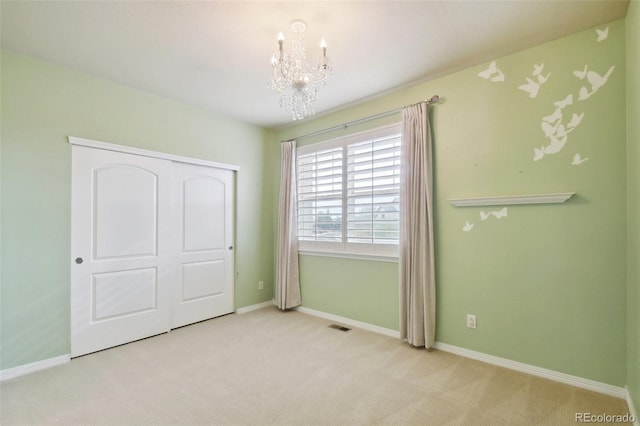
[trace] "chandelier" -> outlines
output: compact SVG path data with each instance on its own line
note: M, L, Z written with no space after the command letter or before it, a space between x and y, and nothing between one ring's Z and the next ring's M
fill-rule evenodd
M283 47L284 43L284 35L281 31L278 36L279 49L273 55L271 61L273 72L269 87L280 96L280 107L285 107L290 111L293 120L299 120L314 114L314 105L318 88L325 85L327 78L332 73L332 65L326 53L327 45L323 38L320 45L322 51L322 55L315 64L311 64L307 60L303 34L306 29L306 25L303 21L298 20L291 22L291 29L295 35L292 44L291 52L285 52Z

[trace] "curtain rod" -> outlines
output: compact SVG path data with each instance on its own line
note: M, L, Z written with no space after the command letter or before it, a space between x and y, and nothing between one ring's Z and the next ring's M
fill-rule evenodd
M423 103L432 104L439 103L442 99L437 95L433 95L430 99L422 101L391 110L380 113L355 120L335 126L310 133L291 139L297 141L341 129L346 129L354 125L390 116L401 111L405 108Z

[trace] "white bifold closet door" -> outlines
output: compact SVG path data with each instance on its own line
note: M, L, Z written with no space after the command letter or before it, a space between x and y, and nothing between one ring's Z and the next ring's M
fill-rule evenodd
M75 145L72 149L72 239L71 294L71 357L78 356L165 332L176 327L233 312L233 171Z

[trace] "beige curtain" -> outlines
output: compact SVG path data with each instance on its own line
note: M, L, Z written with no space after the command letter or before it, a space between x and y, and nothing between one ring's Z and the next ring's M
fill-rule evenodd
M433 226L433 191L432 150L428 114L428 104L424 102L403 109L403 126L402 147L400 244L399 261L400 283L400 325L401 337L413 346L430 348L434 345L436 320L435 303L435 282Z
M283 310L292 308L301 305L301 297L299 279L297 230L296 145L296 141L288 141L281 144L281 171L279 205L279 223L278 232L276 284L276 304L279 309Z

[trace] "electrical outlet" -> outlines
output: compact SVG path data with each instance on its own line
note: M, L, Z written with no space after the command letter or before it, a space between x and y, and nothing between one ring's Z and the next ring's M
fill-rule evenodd
M258 288L259 290L263 290L264 288L264 283L263 281L259 281L258 284Z
M476 327L476 316L471 314L467 314L467 327L470 328L475 329Z

